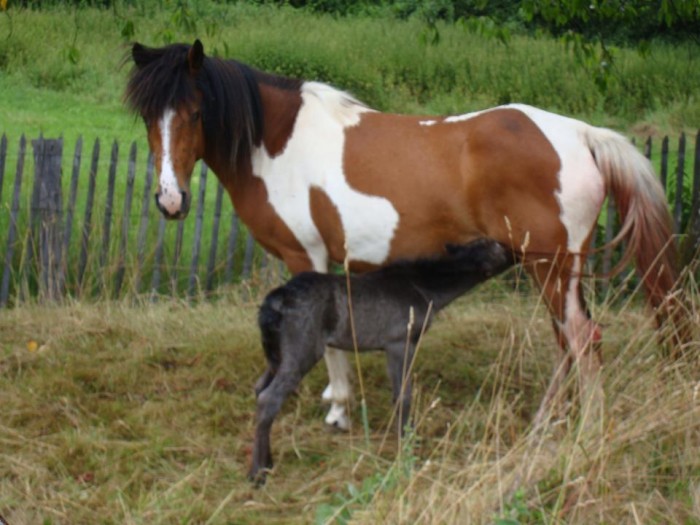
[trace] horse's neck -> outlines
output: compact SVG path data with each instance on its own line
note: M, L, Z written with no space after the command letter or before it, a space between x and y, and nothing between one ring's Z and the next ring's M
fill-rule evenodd
M280 220L268 202L267 190L262 179L253 174L252 158L246 159L238 166L233 166L222 161L218 158L204 158L205 162L214 172L230 197L237 214L256 239L274 252L280 252L278 244L289 245L288 234L266 239L263 232L269 230L271 222ZM274 157L282 152L293 129L297 113L301 104L299 91L262 82L259 86L263 110L263 141L252 149L252 156L260 155L263 149L266 156ZM278 227L277 232L285 229Z
M259 84L260 94L263 106L263 138L262 145L270 157L274 157L283 151L292 132L295 124L296 118L302 103L301 95L299 90L288 89L276 87L266 83Z

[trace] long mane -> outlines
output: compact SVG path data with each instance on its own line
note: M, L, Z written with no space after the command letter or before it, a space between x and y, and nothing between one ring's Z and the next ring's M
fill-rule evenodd
M139 58L130 73L125 94L126 103L131 110L139 115L149 124L161 117L166 109L197 101L198 95L202 97L202 118L206 147L205 156L222 165L238 168L250 158L252 148L260 145L263 134L263 111L258 82L272 83L298 89L301 82L267 75L239 62L211 57L204 57L201 68L195 75L189 71L188 56L191 45L175 44L159 48L140 47Z

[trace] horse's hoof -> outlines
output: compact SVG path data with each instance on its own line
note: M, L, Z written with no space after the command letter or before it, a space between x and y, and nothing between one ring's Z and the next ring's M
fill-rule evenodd
M325 423L330 426L337 428L344 431L348 431L350 428L350 421L347 416L345 412L345 408L343 406L336 403L333 403L325 419Z

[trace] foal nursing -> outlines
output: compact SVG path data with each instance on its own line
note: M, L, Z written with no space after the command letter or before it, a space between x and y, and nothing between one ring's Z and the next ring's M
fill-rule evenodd
M516 262L511 251L494 241L481 239L462 246L447 245L448 257L398 263L370 273L350 277L350 289L352 304L352 324L349 309L347 280L345 276L309 272L300 274L267 295L260 309L259 316L262 343L269 366L256 384L257 404L257 423L250 478L258 483L264 483L266 469L271 468L270 431L272 423L287 396L295 390L302 379L323 356L326 345L352 352L356 343L358 350L382 349L386 352L389 375L392 383L394 401L399 407L398 422L400 431L408 420L411 400L411 380L407 374L423 325L429 326L433 314L478 284L505 270ZM414 315L410 335L407 331L410 309Z

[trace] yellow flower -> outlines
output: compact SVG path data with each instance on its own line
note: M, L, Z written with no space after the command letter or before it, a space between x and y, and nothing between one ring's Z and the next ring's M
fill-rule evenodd
M7 0L0 0L0 7L3 11L6 10L7 4Z
M31 352L36 352L39 346L37 341L36 341L32 339L27 342L26 346L28 351ZM7 0L0 0L0 2L5 1Z

